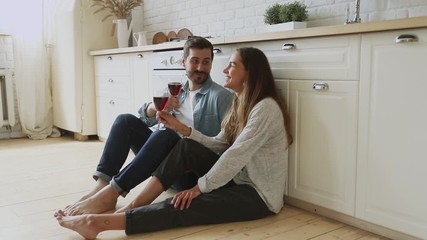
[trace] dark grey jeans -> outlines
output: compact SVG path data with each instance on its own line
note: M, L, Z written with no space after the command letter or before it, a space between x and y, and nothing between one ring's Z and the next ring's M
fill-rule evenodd
M171 203L171 198L164 201L130 210L126 214L126 234L132 234L156 231L178 227L244 221L259 219L274 214L268 208L265 203L254 188L248 185L237 185L233 181L224 186L211 192L202 194L193 200L189 208L184 210L176 209ZM175 146L166 158L152 175L160 179L164 189L168 189L172 183L186 172L191 171L200 177L204 175L214 164L218 160L219 156L204 146L192 140L186 139L181 139Z

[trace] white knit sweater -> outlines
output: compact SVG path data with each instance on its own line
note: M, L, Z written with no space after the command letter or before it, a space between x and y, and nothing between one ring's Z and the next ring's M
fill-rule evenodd
M225 140L223 130L215 137L208 137L193 129L189 138L199 142L222 156L219 159L207 174L198 179L198 184L200 189L203 193L207 193L224 185L232 179L238 184L248 184L254 187L272 212L278 213L283 206L283 199L288 169L287 141L283 118L279 105L271 98L266 98L261 101L251 110L247 124L232 146L228 146Z

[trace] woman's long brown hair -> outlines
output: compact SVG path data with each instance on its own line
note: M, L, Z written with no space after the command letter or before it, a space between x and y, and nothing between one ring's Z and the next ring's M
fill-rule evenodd
M287 106L276 86L272 72L267 58L261 50L251 47L247 47L237 49L243 64L248 74L248 79L245 85L242 93L240 99L236 96L234 97L232 105L228 114L224 119L223 124L224 130L228 143L231 145L235 140L247 123L250 112L256 104L266 97L271 97L277 102L281 109L284 121L284 125L287 135L288 145L292 144L293 139L290 133L290 118Z

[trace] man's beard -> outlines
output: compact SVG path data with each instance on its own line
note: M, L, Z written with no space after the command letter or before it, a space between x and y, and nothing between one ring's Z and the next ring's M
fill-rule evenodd
M193 83L198 84L202 84L208 79L209 75L209 73L201 71L196 71L198 70L191 72L191 75L188 71L187 74L187 76ZM202 74L204 75L199 75L195 76L197 74Z

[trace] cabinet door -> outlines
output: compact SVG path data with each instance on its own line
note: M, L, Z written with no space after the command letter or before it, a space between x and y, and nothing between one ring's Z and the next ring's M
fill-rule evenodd
M320 206L354 216L355 185L356 177L357 109L358 87L358 81L314 81L292 80L290 84L290 109L294 142L290 147L289 162L289 196Z
M427 122L427 29L419 30L396 31L384 33L366 34L362 36L360 94L360 116L358 160L357 200L356 217L427 240L427 154L426 150ZM396 43L396 37L411 39L412 34L419 41Z
M276 78L275 83L277 88L287 105L289 110L289 80L277 79ZM285 195L288 195L288 182L287 180L285 187ZM288 162L289 156L290 155L286 154L287 155L283 156L286 160Z
M116 54L118 55L102 56L98 56L94 58L95 65L96 85L97 131L98 135L102 140L107 138L113 122L119 114L133 112L131 108L131 91L130 58L130 54Z
M137 111L144 103L152 101L150 95L151 93L149 81L150 72L148 63L152 52L144 52L142 53L136 53L131 55L132 73L132 113L137 114Z
M130 106L130 102L126 99L114 99L107 97L97 97L97 107L99 115L98 116L99 120L98 121L98 137L103 140L107 139L112 125L119 114L125 113L129 112Z

